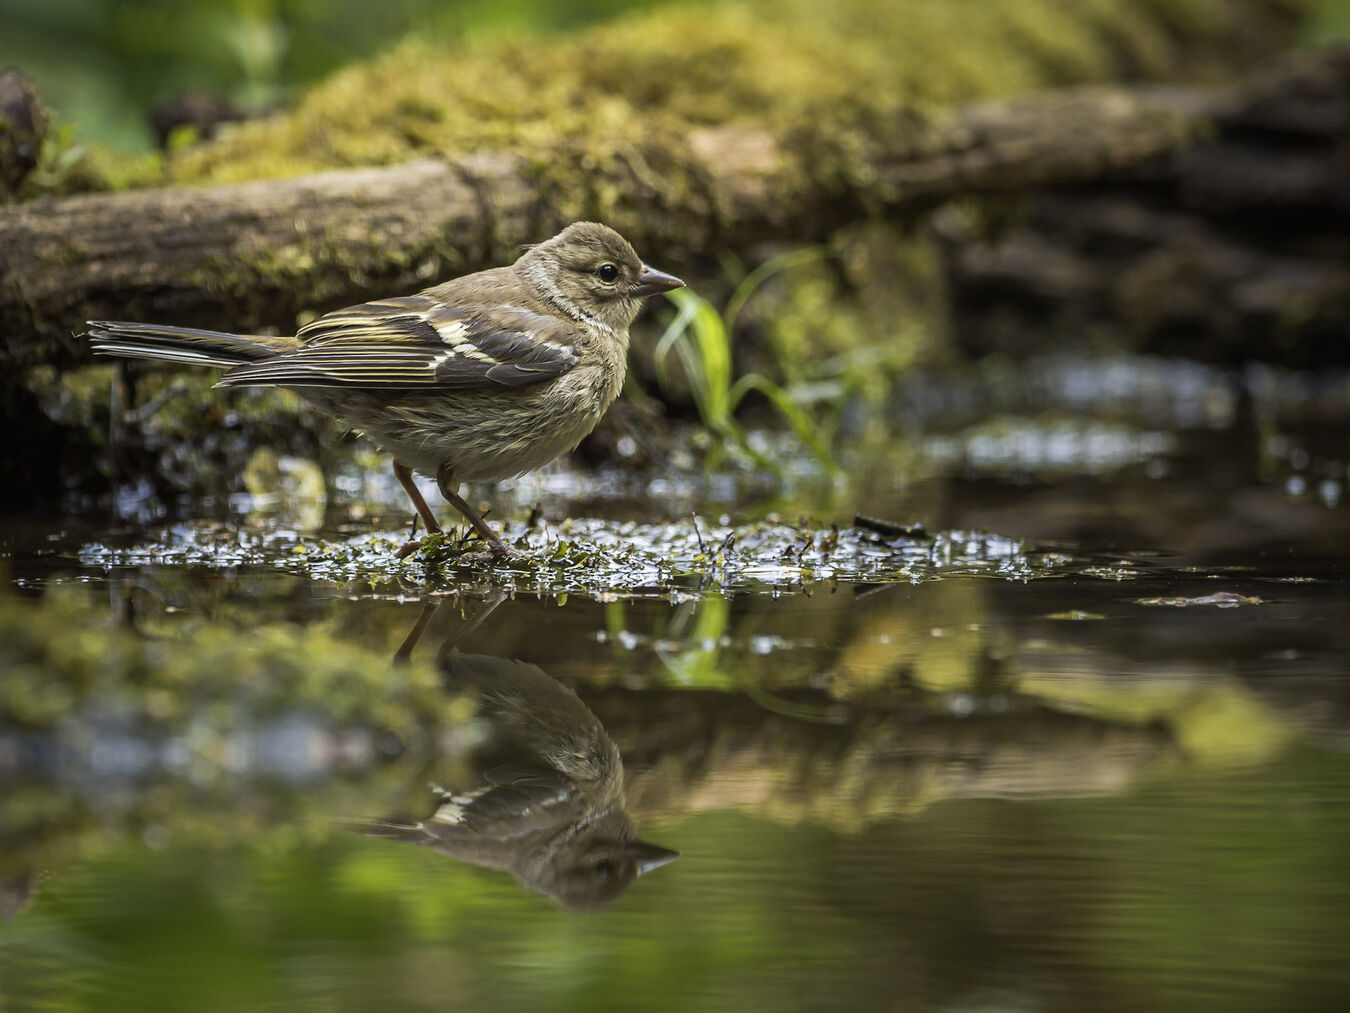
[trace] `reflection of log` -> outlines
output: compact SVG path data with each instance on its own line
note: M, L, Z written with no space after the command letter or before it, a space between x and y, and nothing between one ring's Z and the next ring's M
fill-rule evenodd
M344 170L297 179L215 187L88 195L28 204L0 212L0 328L8 337L11 362L68 361L81 353L68 334L86 317L135 317L248 329L293 326L298 312L386 291L410 290L502 259L516 242L544 237L561 224L561 211L549 204L550 180L507 154L423 162L388 168ZM961 194L1011 192L1051 183L1091 179L1173 149L1188 131L1188 119L1127 92L1084 89L968 108L937 124L906 118L846 139L807 131L785 138L742 126L694 130L685 151L657 153L641 168L617 160L584 173L590 193L570 213L601 215L674 267L699 255L774 237L811 239L862 215L921 208Z
M1010 713L959 718L922 711L860 710L843 723L812 721L770 713L745 697L692 692L660 693L649 690L641 694L583 691L583 697L619 745L627 768L626 792L631 808L647 818L696 810L734 808L776 818L813 821L844 830L956 797L1071 797L1119 792L1158 764L1179 755L1168 731L1159 725L1137 726L1030 706ZM792 703L829 699L795 692Z

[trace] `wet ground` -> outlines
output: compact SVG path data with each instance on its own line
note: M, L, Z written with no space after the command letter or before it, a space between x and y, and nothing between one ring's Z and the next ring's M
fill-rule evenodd
M1343 377L1215 369L1177 361L1053 359L964 378L918 378L889 419L862 419L837 477L765 436L786 478L675 467L659 476L554 471L517 482L489 501L519 552L496 566L466 542L394 561L406 518L395 488L378 473L345 474L330 503L305 498L304 462L282 462L276 495L163 506L126 490L119 512L7 519L11 596L4 604L10 649L0 736L0 1007L16 1009L466 1008L579 1009L1307 1010L1338 1008L1350 984L1342 955L1350 939L1350 503L1350 388Z

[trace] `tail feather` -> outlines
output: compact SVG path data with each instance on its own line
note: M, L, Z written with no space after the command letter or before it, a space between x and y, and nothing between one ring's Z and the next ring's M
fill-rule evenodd
M134 322L104 321L88 321L88 334L93 351L98 355L148 359L227 368L268 358L298 345L297 338L242 335L208 330Z
M368 836L390 840L410 842L425 842L431 837L423 822L400 817L391 817L386 819L363 822L352 821L341 824L345 829Z

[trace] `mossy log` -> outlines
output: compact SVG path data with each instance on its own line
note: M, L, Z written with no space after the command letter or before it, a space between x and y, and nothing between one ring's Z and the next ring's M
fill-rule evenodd
M88 317L138 318L237 329L294 328L298 314L378 294L407 291L509 259L516 244L547 237L573 217L601 217L627 234L652 261L674 269L767 239L813 240L854 219L914 212L961 195L1014 193L1049 184L1086 180L1172 151L1188 136L1194 121L1138 93L1120 89L1084 88L1047 92L1005 102L974 104L935 122L904 113L854 132L801 129L786 134L745 126L708 127L690 132L681 151L650 150L643 161L619 156L603 163L545 167L505 153L325 172L299 178L196 188L173 188L42 200L0 211L0 319L10 364L69 363L85 354L73 334ZM562 192L558 180L584 178L584 193Z

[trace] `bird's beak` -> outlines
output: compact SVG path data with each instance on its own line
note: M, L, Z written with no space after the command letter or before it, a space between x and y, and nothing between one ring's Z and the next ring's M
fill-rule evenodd
M638 278L638 284L630 290L630 295L643 297L683 287L685 283L680 279L644 264Z
M636 863L638 876L642 876L655 869L670 863L680 857L680 853L660 846L640 841L636 841L626 845L626 850Z

